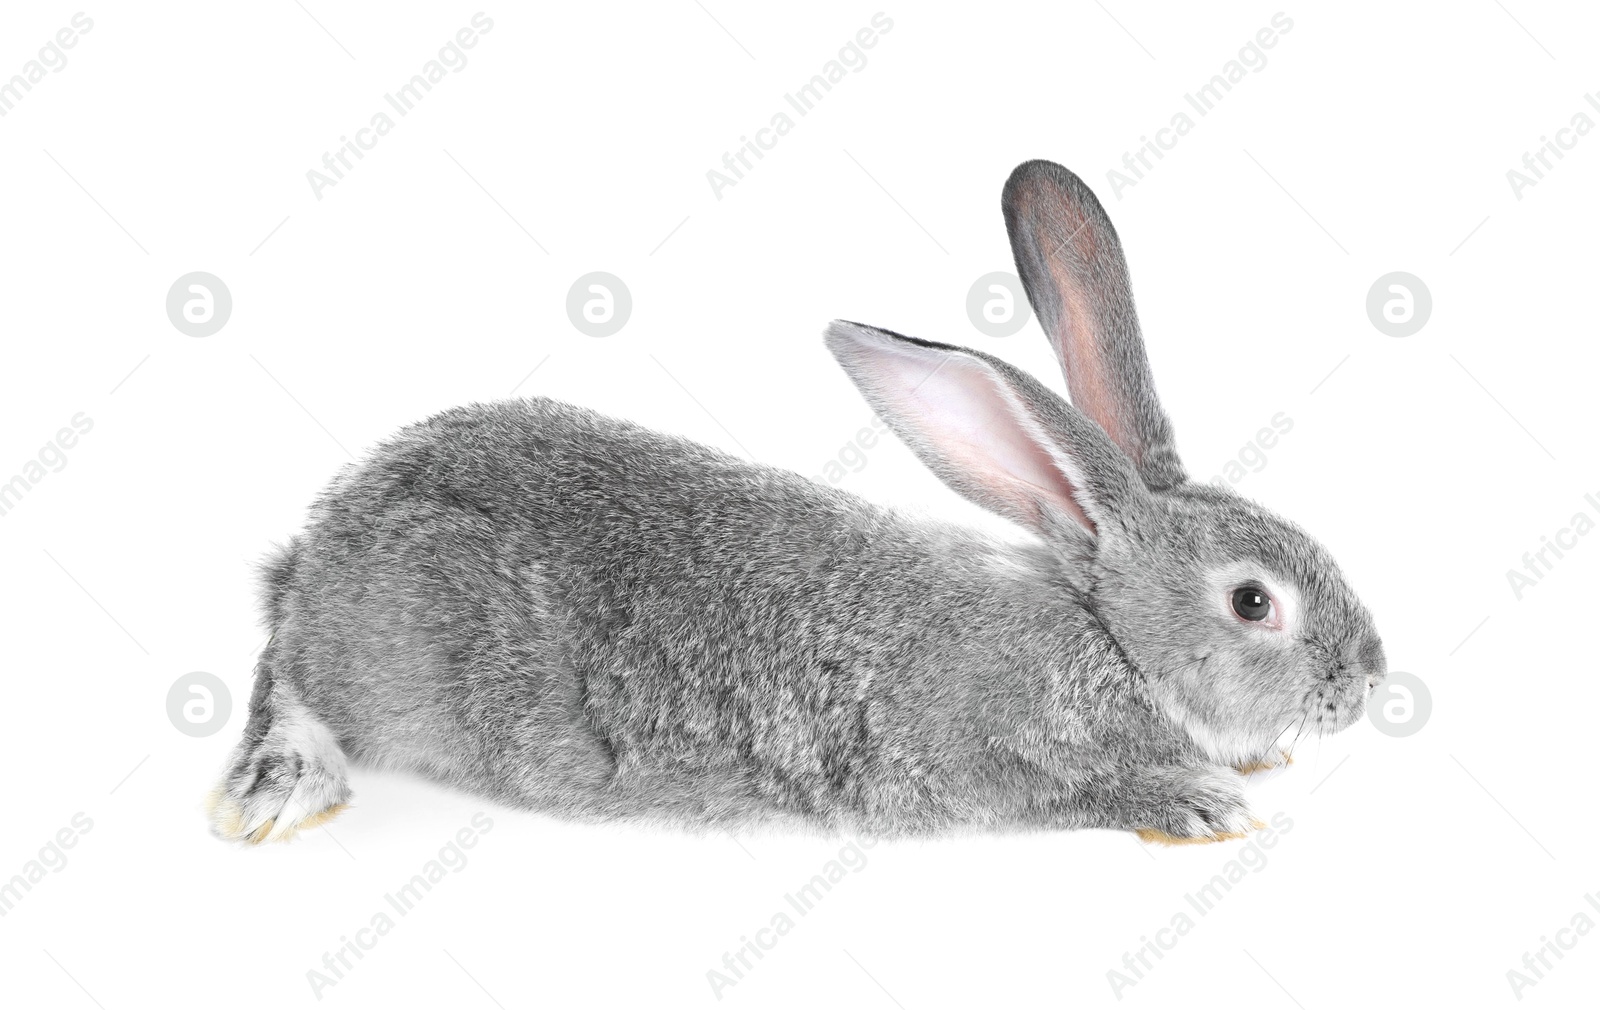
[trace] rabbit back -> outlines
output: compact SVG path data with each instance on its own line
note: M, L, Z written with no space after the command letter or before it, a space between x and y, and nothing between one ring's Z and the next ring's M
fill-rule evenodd
M932 823L957 817L969 782L992 758L958 746L972 737L974 711L1012 727L1026 722L1043 685L1015 683L1047 667L1061 640L1019 627L1049 593L1048 556L954 527L909 518L805 478L555 401L528 399L458 408L409 428L340 475L315 505L309 527L268 567L266 615L274 624L269 661L358 761L410 768L521 805L582 816L646 816L717 824L788 815L825 826L871 818Z

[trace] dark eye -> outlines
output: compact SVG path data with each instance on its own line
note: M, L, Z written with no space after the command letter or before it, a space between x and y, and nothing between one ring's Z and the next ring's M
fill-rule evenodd
M1244 586L1234 590L1232 597L1232 607L1237 616L1246 621L1258 622L1267 618L1271 611L1271 598L1258 586Z

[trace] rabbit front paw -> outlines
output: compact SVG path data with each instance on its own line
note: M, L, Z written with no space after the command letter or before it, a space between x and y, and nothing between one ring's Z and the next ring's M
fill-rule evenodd
M1169 845L1211 843L1243 838L1265 825L1251 816L1244 795L1241 780L1229 771L1218 768L1196 771L1179 780L1173 795L1154 811L1149 825L1135 829L1136 836L1147 843Z
M1293 757L1289 752L1281 750L1274 750L1273 752L1239 764L1234 766L1240 774L1248 776L1260 772L1269 771L1293 764Z

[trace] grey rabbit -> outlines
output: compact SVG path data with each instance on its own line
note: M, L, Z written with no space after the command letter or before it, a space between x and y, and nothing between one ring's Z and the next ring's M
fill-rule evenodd
M1324 549L1299 528L1222 487L1187 478L1146 359L1119 239L1101 205L1080 178L1053 162L1030 161L1011 173L1001 202L1019 275L1064 370L1072 403L998 357L840 320L826 328L826 345L881 418L950 488L1023 527L1010 539L883 507L831 486L551 399L527 398L455 408L407 428L340 473L312 507L308 527L264 563L262 597L269 638L256 669L247 727L209 806L218 835L255 842L286 838L333 815L349 801L348 763L407 770L519 807L587 821L642 820L725 830L760 823L898 837L972 830L1110 828L1165 842L1218 840L1252 831L1240 770L1287 761L1280 741L1349 727L1387 667L1375 625Z

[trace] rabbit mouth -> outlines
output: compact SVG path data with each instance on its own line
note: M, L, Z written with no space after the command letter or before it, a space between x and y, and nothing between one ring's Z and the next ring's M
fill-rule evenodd
M1338 679L1329 677L1308 693L1308 720L1312 725L1311 735L1322 736L1330 735L1343 731L1360 719L1370 687L1365 684L1347 677Z
M1363 710L1368 689L1358 686L1356 690L1334 678L1319 678L1319 682L1305 691L1299 711L1277 735L1274 742L1277 749L1290 756L1301 742L1335 734L1344 730L1358 721Z
M1292 755L1295 747L1304 740L1336 734L1360 719L1369 692L1364 678L1354 679L1347 668L1333 667L1326 672L1315 674L1313 683L1306 687L1296 709L1280 708L1274 713L1260 713L1242 723L1210 713L1209 719L1203 708L1192 705L1182 692L1160 691L1157 696L1163 711L1209 758L1225 764L1236 764L1277 752ZM1167 675L1204 672L1213 656L1207 653L1169 671ZM1261 724L1275 716L1285 722Z

